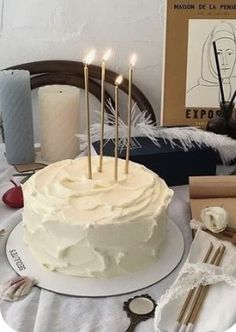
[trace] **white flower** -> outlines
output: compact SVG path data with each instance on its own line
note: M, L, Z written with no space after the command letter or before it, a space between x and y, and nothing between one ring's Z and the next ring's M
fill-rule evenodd
M203 223L205 227L214 233L219 233L225 230L228 224L229 220L229 215L227 211L224 208L215 206L217 207L210 207L206 208L201 211L201 218Z

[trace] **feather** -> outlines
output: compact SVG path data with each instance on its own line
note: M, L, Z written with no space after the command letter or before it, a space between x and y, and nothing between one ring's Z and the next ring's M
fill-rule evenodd
M1 285L0 286L0 298L3 300L11 302L17 301L23 298L29 294L34 285L38 284L37 283L35 279L24 276L17 276L8 281Z
M150 116L145 112L141 112L137 111L137 105L134 103L132 110L131 142L131 148L139 147L140 145L136 138L139 137L148 137L156 146L160 146L160 138L166 142L170 143L173 148L179 147L185 151L197 146L200 147L208 147L219 153L221 160L225 165L236 158L236 141L227 136L216 134L192 127L179 127L165 128L152 123ZM114 125L115 121L115 111L110 100L106 103L111 113L106 114L104 128L104 147L109 140L114 140L115 129ZM100 113L95 110L95 115L98 119L98 121L91 125L90 131L91 137L91 142L93 143L100 140L101 125L100 124ZM126 148L127 138L127 126L120 117L119 120L119 150ZM87 147L87 135L83 134L76 134L76 136L80 138L81 150L85 150Z

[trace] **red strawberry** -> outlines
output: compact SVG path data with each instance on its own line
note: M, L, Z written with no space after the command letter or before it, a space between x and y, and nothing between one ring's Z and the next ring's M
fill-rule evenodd
M11 180L11 181L14 185L14 187L5 192L3 196L2 197L3 202L8 206L12 208L22 208L24 204L23 203L23 194L21 186L18 186L15 182Z

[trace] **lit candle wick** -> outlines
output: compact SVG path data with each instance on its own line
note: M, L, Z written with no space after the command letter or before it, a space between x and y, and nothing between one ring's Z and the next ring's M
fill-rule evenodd
M131 57L130 62L130 66L133 68L135 65L137 61L137 55L135 54L134 53Z
M112 50L110 49L108 49L105 53L102 58L102 61L105 62L109 60L112 55Z
M84 65L89 65L94 61L96 54L96 53L95 49L92 49L83 60Z

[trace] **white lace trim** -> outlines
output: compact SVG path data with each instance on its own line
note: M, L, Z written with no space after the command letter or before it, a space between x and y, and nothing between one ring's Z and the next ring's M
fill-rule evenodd
M206 285L215 284L223 281L231 286L236 288L236 276L235 278L236 267L232 260L231 264L229 263L227 267L219 267L204 263L199 263L195 264L187 263L182 268L181 274L175 282L166 292L160 299L157 303L156 312L155 310L154 327L156 332L162 332L158 327L161 320L162 311L167 304L172 301L182 296L201 284Z

